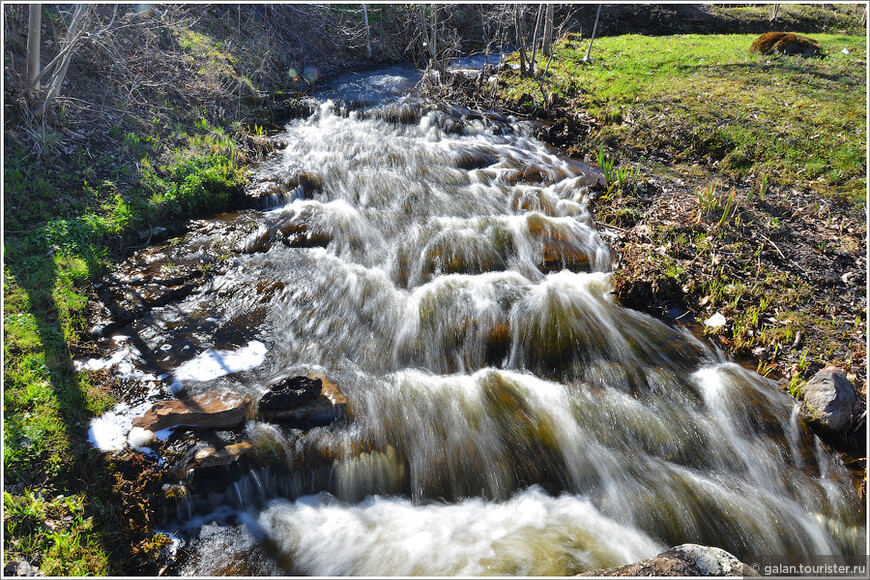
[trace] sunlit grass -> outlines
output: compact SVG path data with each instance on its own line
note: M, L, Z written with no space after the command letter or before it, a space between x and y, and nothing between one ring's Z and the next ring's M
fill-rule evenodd
M824 59L747 54L754 35L680 35L660 37L633 35L596 39L590 64L583 62L588 41L572 36L558 44L545 89L579 104L604 123L598 141L612 139L642 154L658 149L671 154L677 163L693 164L707 157L719 162L721 170L736 179L767 173L778 185L809 185L822 194L843 196L862 206L865 194L866 52L864 37L826 34L815 34L827 55ZM540 92L532 80L511 81L505 95L516 98L524 92L539 98Z

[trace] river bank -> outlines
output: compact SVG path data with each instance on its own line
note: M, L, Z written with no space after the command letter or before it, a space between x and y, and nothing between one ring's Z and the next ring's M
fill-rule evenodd
M584 62L587 44L569 37L555 47L553 61L539 60L542 79L525 78L509 66L487 78L455 77L455 83L431 88L431 96L473 107L497 107L523 117L543 119L537 136L569 154L609 168L610 175L595 202L596 218L619 258L613 289L620 302L677 324L686 324L762 375L774 378L793 396L821 368L832 365L843 368L866 401L865 296L866 279L865 162L863 91L866 60L861 37L821 35L828 56L824 59L747 54L755 35L673 36L664 41L634 35L596 41L591 62ZM858 472L864 470L865 428L863 420L831 443L848 454Z

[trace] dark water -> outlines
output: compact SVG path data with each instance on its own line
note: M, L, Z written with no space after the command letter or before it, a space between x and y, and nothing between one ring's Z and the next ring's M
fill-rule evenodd
M484 115L462 118L406 98L394 100L417 82L389 69L326 86L313 116L290 123L281 137L289 147L261 167L257 187L281 180L307 184L276 198L272 209L243 214L248 233L229 244L228 270L182 300L157 308L139 324L150 349L186 353L170 360L172 377L190 393L229 388L258 397L279 377L320 372L340 387L353 411L349 424L302 431L251 421L245 438L275 450L285 468L253 471L222 495L196 498L165 528L184 538L191 555L183 574L437 575L560 575L635 561L685 541L718 546L738 555L856 553L864 549L864 512L842 464L823 450L798 419L793 401L765 379L723 358L690 335L613 302L610 249L589 218L590 186L600 178L595 168L561 157L531 137L525 125ZM313 454L321 458L316 468L305 461Z

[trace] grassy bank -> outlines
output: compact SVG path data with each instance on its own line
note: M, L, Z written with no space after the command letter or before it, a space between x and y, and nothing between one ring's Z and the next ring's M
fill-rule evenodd
M539 60L540 78L524 78L514 71L501 74L497 96L515 111L547 116L552 124L545 132L572 154L603 165L610 177L596 200L596 218L611 235L619 260L615 277L616 295L625 304L665 317L701 322L718 312L727 320L723 327L698 326L728 351L753 362L761 373L783 379L791 392L824 364L844 366L860 391L866 393L865 205L866 187L866 52L864 36L813 34L823 47L825 58L749 55L748 51L753 35L680 35L661 37L630 35L597 39L587 63L588 40L570 36L557 44L552 60Z
M825 59L755 55L747 54L754 35L681 35L665 37L630 35L598 39L594 42L591 62L584 62L588 41L572 37L558 44L543 83L544 92L565 100L573 107L587 111L601 123L595 143L618 150L623 161L645 157L651 163L661 161L682 174L705 178L714 172L736 181L767 176L770 183L781 187L806 186L826 197L844 198L860 208L865 198L865 92L866 54L864 36L816 34L827 55ZM525 92L533 97L527 108L544 104L537 80L511 78L502 95L516 101ZM589 154L589 142L575 144L575 153ZM539 61L539 68L547 69L546 59Z

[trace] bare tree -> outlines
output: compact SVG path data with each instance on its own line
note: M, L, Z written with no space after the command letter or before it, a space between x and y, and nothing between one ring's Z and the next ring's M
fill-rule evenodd
M520 62L520 71L523 76L528 75L530 70L527 65L526 42L526 38L524 22L524 15L522 12L522 5L516 4L513 11L517 50L519 54Z
M363 23L365 31L366 53L367 58L372 58L372 53L370 37L369 23L368 18L367 5L363 2L362 9Z
M773 22L776 21L778 16L779 4L775 4L774 3L772 15L769 20Z
M26 88L25 93L28 98L32 97L35 91L39 91L39 85L37 79L40 71L41 23L42 6L38 4L29 4L29 11L26 72Z
M437 38L438 16L438 4L431 4L430 15L428 19L426 13L426 6L421 3L420 8L421 24L423 32L424 42L432 62L437 62Z
M554 40L553 36L554 20L554 4L551 3L546 5L546 11L544 23L544 32L542 42L542 52L546 57L550 57Z
M597 30L597 27L601 10L601 5L599 4L597 8L592 34L587 52L584 58L584 62L588 62L590 59L592 45L594 41Z
M37 73L28 69L26 95L32 95L34 102L34 113L38 118L42 117L54 98L58 95L71 61L79 44L88 36L88 25L94 11L93 5L77 4L75 8L65 37L57 54L52 61ZM39 63L39 41L38 34L30 27L28 34L28 66ZM45 84L43 89L39 91L39 82L45 78ZM31 20L30 24L34 24L33 10L31 10ZM35 34L31 39L31 32Z
M533 76L537 73L537 66L536 66L538 42L539 38L539 32L542 22L545 9L544 4L539 4L536 15L531 47L530 67L530 71Z

